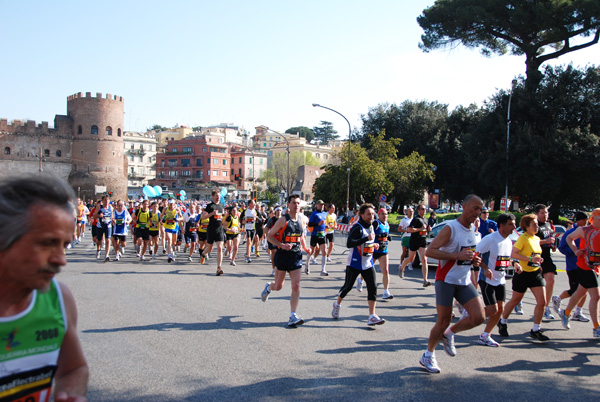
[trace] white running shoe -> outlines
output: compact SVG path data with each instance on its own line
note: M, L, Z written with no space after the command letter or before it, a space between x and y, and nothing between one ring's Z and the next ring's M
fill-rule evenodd
M573 315L571 319L573 321L585 322L589 322L591 320L582 313L580 312L578 313Z
M382 298L384 300L389 300L394 298L394 296L386 290L385 289Z
M328 272L323 270L324 271L321 271L320 275L323 276L327 276L329 275Z
M290 327L294 327L298 325L302 325L304 322L304 321L300 316L295 313L289 317L288 326Z
M552 296L552 306L554 310L558 315L561 309L561 299L560 297L555 295L556 296Z
M332 312L331 314L333 319L338 319L339 317L340 307L341 307L338 303L334 301L333 303L333 307Z
M454 343L454 334L449 337L445 335L443 335L441 340L443 345L444 350L448 355L453 357L456 356L456 351Z
M331 258L329 257L327 257L326 261L328 262L332 262Z
M431 355L433 356L428 357L423 354L420 360L420 363L428 372L433 373L440 373L441 371L437 363L435 356Z
M358 292L362 292L363 288L363 282L361 278L360 277L357 279L356 288Z
M374 314L369 317L367 325L372 326L377 325L381 325L385 323L385 319L380 318L380 317L375 314Z
M489 335L487 337L483 337L481 334L478 340L478 344L491 347L499 347L499 343L497 342Z

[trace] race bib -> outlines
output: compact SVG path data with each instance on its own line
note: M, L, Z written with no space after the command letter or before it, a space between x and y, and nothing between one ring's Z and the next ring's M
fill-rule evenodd
M497 271L504 271L510 266L511 262L510 257L506 256L497 256L495 267L496 272Z
M217 220L222 220L222 214L215 213L217 214L214 215L214 219Z
M145 223L139 223L138 226L139 229L145 229L147 228L147 224Z
M374 251L374 243L365 243L363 247L363 257L368 257L372 255Z
M196 227L192 227L188 230L191 232L196 232L197 230L197 228Z
M301 235L299 234L292 234L294 233L287 235L286 236L284 240L285 243L299 243L300 241Z
M593 266L599 266L600 264L600 252L598 252L590 251L588 254L588 260L590 265Z
M318 231L317 233L316 231L316 236L319 237L325 237L325 231Z
M173 219L168 219L167 218L166 223L170 225L175 223L175 220Z
M472 265L472 260L458 260L456 264L462 266L468 266ZM463 246L465 247L461 247L461 251L464 250L469 250L474 252L475 250L475 246Z
M116 219L116 225L123 225L125 221L124 219Z
M529 261L528 264L529 267L535 268L539 268L540 266L540 264L538 263ZM542 255L539 253L533 253L531 256L532 258L539 257Z

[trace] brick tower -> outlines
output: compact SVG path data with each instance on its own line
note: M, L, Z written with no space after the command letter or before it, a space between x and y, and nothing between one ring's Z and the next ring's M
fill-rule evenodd
M96 198L95 186L105 186L107 192L112 192L112 200L127 199L127 161L124 155L123 132L123 121L124 111L123 98L115 95L106 94L106 98L102 98L102 93L97 93L96 97L92 97L90 91L84 96L80 93L69 96L67 100L67 114L73 121L72 166L69 182L76 192L84 199Z

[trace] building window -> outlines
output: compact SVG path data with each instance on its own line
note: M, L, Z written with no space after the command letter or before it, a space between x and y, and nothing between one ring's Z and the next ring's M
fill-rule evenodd
M45 151L44 149L44 155L45 157L49 157L50 155L50 150L46 149Z
M108 135L112 136L112 128L109 126L107 126L105 132L106 135Z
M181 176L188 177L192 176L191 175L191 171L189 170L184 170L181 172Z
M77 165L73 165L73 171L77 171Z
M79 125L78 128L77 134L82 134L83 130L81 125Z
M218 176L218 171L213 171L213 176Z
M216 159L213 159L213 164L218 165L219 162L218 159L214 158Z
M135 149L135 145L133 144L131 144L131 148L130 146L131 150L133 150Z
M265 147L266 149L267 145L266 142L265 144L264 142L263 147Z
M140 150L143 151L144 149L144 148L143 144L140 144Z
M172 167L177 166L177 159L169 159L169 166Z
M196 172L196 178L198 178L202 179L203 177L203 171L199 170L197 171Z
M225 165L226 167L227 163L227 159L223 159L223 165Z
M177 171L168 171L168 176L171 177L177 177Z
M4 152L6 155L10 155L11 153L11 149L10 147L6 147L4 148Z
M236 158L232 157L231 159L231 163L234 164L235 163L234 160Z
M132 156L131 157L131 162L134 162L134 158L136 157Z
M211 158L207 158L207 165L210 165L211 161Z
M95 125L94 124L91 128L91 134L93 135L97 135L98 133L98 127Z
M176 184L174 181L171 186L172 188L176 188Z
M202 151L205 152L206 152L206 146L203 146L203 147Z
M149 145L149 151L152 151L152 145Z
M190 155L193 151L193 148L191 147L183 147L182 150L183 153L190 153Z
M231 172L231 176L235 175L234 174L234 170L232 167Z
M62 154L61 150L57 150L56 153L56 157L61 157L62 155Z
M176 147L173 147L171 151L171 152L175 153L178 152Z
M186 167L190 165L191 164L191 160L189 159L181 159L181 165L184 167Z
M207 172L207 177L211 177L210 176L211 171L209 169Z
M117 136L120 137L121 137L121 130L119 127L117 131Z
M161 167L165 167L165 160L161 160Z
M199 167L203 166L202 161L202 159L197 159L196 162L196 166L200 166Z
M227 171L222 171L222 176L227 177Z

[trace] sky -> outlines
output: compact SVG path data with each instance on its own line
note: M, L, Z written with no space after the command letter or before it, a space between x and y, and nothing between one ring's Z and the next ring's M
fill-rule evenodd
M378 104L425 100L447 104L451 110L460 105L480 105L500 89L508 89L513 79L525 73L524 58L515 56L482 57L476 50L460 48L423 53L418 47L422 30L415 20L434 0L318 1L274 1L270 0L190 1L16 1L0 0L0 42L3 55L0 65L0 118L53 122L55 114L66 114L66 97L77 92L108 93L124 97L124 131L144 131L155 124L170 127L177 125L202 126L230 123L243 127L254 135L256 126L264 125L279 132L297 126L315 127L323 120L332 122L342 138L347 138L348 126L343 118L328 110L310 106L315 102L341 112L355 128L361 126L361 117ZM600 44L548 63L554 65L571 63L580 67L600 62Z

